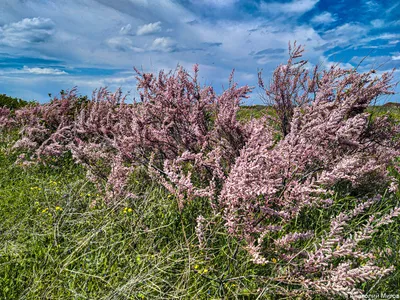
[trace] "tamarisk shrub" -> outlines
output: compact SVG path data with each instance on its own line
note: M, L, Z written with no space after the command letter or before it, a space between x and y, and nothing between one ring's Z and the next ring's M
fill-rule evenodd
M101 88L93 93L91 101L82 109L77 117L73 127L73 139L69 145L69 147L75 160L87 169L88 178L102 189L102 184L106 182L107 201L114 197L123 196L126 189L127 181L131 172L131 167L126 167L119 151L124 132L133 123L132 116L133 107L125 104L125 98L122 94L121 89L112 94L105 88Z
M370 213L368 217L360 220L360 216L367 213L372 206L380 203L383 199L379 196L360 201L353 209L340 213L332 218L326 231L315 238L315 233L311 231L289 233L278 238L266 233L264 237L270 237L269 252L274 257L270 260L260 256L261 245L251 245L248 250L253 253L258 263L267 264L278 264L277 272L272 280L286 286L285 296L310 296L314 294L320 294L328 296L342 296L360 300L364 294L359 285L367 281L376 280L388 274L394 270L394 266L378 266L377 262L380 256L379 249L373 247L367 252L365 242L373 238L373 234L378 232L380 227L392 223L394 218L400 215L400 207L393 209L386 215L382 215ZM357 219L358 227L351 227L350 223ZM309 241L304 244L304 240Z
M199 151L207 140L207 136L211 125L211 116L215 99L215 95L211 87L200 88L197 79L198 70L196 65L193 79L183 68L179 68L175 74L166 74L162 71L159 73L158 78L151 74L141 73L137 69L138 88L140 92L141 102L135 114L138 128L135 128L142 140L144 148L148 148L151 152L157 150L156 157L169 159L177 157L184 151Z
M198 82L198 66L194 65L194 77L181 68L177 70L176 75L166 74L162 71L156 79L150 74L145 74L138 72L138 86L141 91L141 103L136 111L136 122L131 135L138 134L142 145L143 153L152 153L152 160L153 172L168 190L178 196L180 208L182 208L184 199L190 199L196 196L206 196L212 198L216 192L215 188L218 183L223 181L248 137L248 131L247 127L239 123L235 117L241 101L251 91L248 86L238 88L233 82L233 72L229 80L229 88L218 97L210 86L201 88ZM125 147L121 150L130 149L127 153L123 153L129 156L137 146L134 142L132 146Z
M141 98L141 105L137 105L136 116L139 134L142 138L145 147L149 147L151 152L157 150L157 157L164 159L173 159L179 157L183 152L198 153L202 151L210 151L218 143L224 143L225 157L233 161L239 150L244 144L245 128L236 120L236 113L239 108L240 101L250 92L250 88L246 86L239 88L232 83L233 73L230 78L230 88L218 97L214 92L211 86L201 88L198 82L198 66L195 64L193 77L182 68L177 69L176 75L166 74L161 71L157 79L151 74L145 74L138 72L138 86Z
M160 71L159 78L155 78L152 74L142 73L137 70L138 88L141 92L141 102L130 105L125 104L120 93L111 94L105 89L100 90L93 101L78 117L75 128L76 136L75 142L72 146L72 152L75 158L89 169L91 178L98 182L106 180L111 197L123 196L126 189L127 181L131 172L138 166L147 166L152 156L152 168L158 171L162 169L164 159L176 158L181 153L187 149L197 149L201 147L207 132L208 113L211 107L213 94L211 89L200 90L199 86L190 82L189 75L181 67L175 76Z
M285 137L290 130L290 123L293 116L295 106L296 107L301 106L312 101L311 95L315 95L318 83L318 67L316 66L311 73L306 67L307 63L307 60L296 61L296 59L301 58L304 51L304 47L294 42L293 48L289 42L289 58L286 64L278 66L273 73L272 81L269 87L266 87L260 71L258 74L258 78L259 86L265 91L264 99L267 105L272 105L274 108L277 115L277 121L276 123Z
M392 209L388 214L383 216L371 215L359 230L346 235L346 227L350 220L365 212L369 207L381 200L380 196L366 200L360 203L351 211L346 213L342 212L331 220L329 233L323 237L315 249L306 253L306 258L301 262L301 266L290 276L296 276L303 286L315 293L320 293L330 295L336 295L349 296L353 298L362 297L363 293L357 286L357 284L382 277L394 270L394 266L386 267L380 267L376 265L376 261L379 256L378 253L367 252L360 247L361 243L371 239L374 233L377 233L381 226L392 223L394 218L400 216L400 207ZM293 256L285 258L292 262L296 260Z
M76 88L60 94L60 98L54 97L50 103L42 105L32 105L26 106L16 111L16 121L21 127L21 138L13 147L31 151L36 158L40 159L51 156L58 156L68 151L68 146L73 137L72 130L76 116L85 103L82 99L76 95Z
M0 131L6 130L7 129L11 127L15 124L15 120L12 118L10 110L11 109L0 107Z
M160 72L157 77L152 74L143 73L137 70L138 89L141 101L130 105L126 105L120 92L113 94L102 88L77 117L73 130L74 140L70 145L74 158L88 168L90 178L97 183L106 180L110 198L126 195L129 176L138 167L145 167L167 188L178 196L181 208L184 200L197 196L210 196L214 191L217 179L221 180L225 177L248 136L248 126L237 122L236 115L240 102L251 90L247 86L239 88L232 82L233 74L231 75L229 88L218 97L210 86L201 87L198 81L198 67L196 64L193 77L181 67L173 73Z
M225 177L246 141L248 134L247 125L240 124L235 118L241 100L250 92L250 88L246 86L239 88L232 82L233 72L230 78L229 87L222 95L217 96L211 86L201 87L198 81L198 68L196 64L193 77L181 67L173 73L159 72L158 77L136 70L141 101L130 105L126 104L121 92L111 93L104 88L94 92L91 101L82 102L75 89L62 93L60 98L55 98L48 104L21 108L16 114L16 118L21 127L21 138L13 147L28 150L39 160L49 156L57 156L71 150L75 160L87 168L89 177L101 187L105 181L110 198L125 195L130 174L139 166L151 167L152 173L168 188L178 194L180 199L188 198L192 195L210 195L217 180L221 181Z
M245 142L248 136L248 130L246 126L237 122L236 115L241 100L246 97L250 90L248 86L238 88L233 82L233 72L230 77L228 89L218 96L210 86L200 87L198 80L198 66L194 65L194 77L182 68L178 69L175 74L160 72L158 78L154 78L151 74L145 74L138 72L138 84L142 101L135 111L135 122L130 134L123 132L124 141L128 136L132 140L140 141L140 148L136 142L127 147L123 141L120 152L129 157L137 148L141 149L143 160L150 162L151 173L171 192L177 195L181 209L185 200L198 196L206 196L212 199L216 192L216 185L224 180ZM151 161L148 157L151 152ZM129 149L128 153L124 150Z
M246 145L242 150L226 180L219 198L219 202L224 211L227 229L232 234L244 240L255 263L268 263L267 255L272 249L266 241L273 236L286 235L274 244L284 246L294 241L309 237L309 232L285 233L285 225L296 219L303 210L315 207L329 207L337 186L345 183L348 187L349 192L359 197L372 192L376 194L383 191L390 185L397 185L396 179L389 176L388 167L394 164L394 158L400 155L399 126L384 117L373 119L366 110L371 101L382 95L391 94L391 74L385 73L379 78L373 76L373 71L361 75L354 70L344 70L335 66L321 73L314 72L311 78L302 63L296 67L293 76L291 60L287 68L278 67L274 74L270 90L280 119L283 138L277 142L274 141L275 130L265 122L259 122L254 128ZM327 247L314 253L308 252L299 256L294 252L287 254L287 258L303 258L301 271L288 265L289 278L304 278L296 283L326 293L335 293L351 296L356 294L355 284L387 273L390 269L381 269L374 265L372 256L366 266L358 269L351 263L342 263L335 266L322 262L322 256L335 245L332 241L320 247ZM346 248L339 243L344 237L334 230L338 225L334 222L331 232L342 254L335 253L325 257L328 261L334 257L348 256L358 258L358 253L351 250L360 241L370 237L377 229L399 214L398 207L392 213L382 218L388 221L376 222L372 218L366 226L366 230L347 241ZM316 272L320 279L306 279L311 269L306 267L309 261L319 260ZM304 98L312 86L316 98L310 102ZM300 57L302 48L296 48L290 59ZM287 87L292 91L281 99L280 91L286 91ZM284 126L283 119L290 121L289 126ZM341 227L349 219L345 218L341 222ZM304 87L305 82L311 83Z

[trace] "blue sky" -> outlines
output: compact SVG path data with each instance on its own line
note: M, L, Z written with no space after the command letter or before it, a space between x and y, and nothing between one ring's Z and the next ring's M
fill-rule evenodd
M230 72L235 68L235 80L242 84L257 85L257 71L262 68L266 81L275 67L286 60L288 41L295 41L306 46L305 57L314 65L326 67L337 63L345 67L355 67L365 57L358 70L363 71L373 67L379 73L400 67L400 2L395 0L322 1L314 0L273 1L259 0L240 1L234 0L27 0L0 0L0 93L42 102L49 101L48 93L56 94L62 89L68 89L77 86L80 94L90 94L96 88L107 86L112 90L119 87L135 96L135 83L133 66L148 72L174 69L178 64L188 69L195 63L200 64L200 79L202 84L212 84L218 92L227 85ZM247 103L254 104L261 103L257 88ZM400 72L395 71L395 81L400 81ZM389 101L400 101L398 94Z

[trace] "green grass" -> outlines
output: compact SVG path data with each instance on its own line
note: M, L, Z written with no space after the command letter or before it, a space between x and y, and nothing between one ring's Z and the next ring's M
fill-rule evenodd
M238 119L246 121L252 118L259 118L266 114L274 114L273 110L269 107L262 105L256 105L252 106L242 106L238 112ZM383 106L372 106L367 110L375 116L381 116L386 115L392 118L400 121L400 107L390 106L389 107Z
M262 105L255 105L253 106L241 106L239 111L237 115L239 120L247 121L251 119L252 118L256 118L256 119L261 117L264 115L273 113L272 109Z
M213 216L206 199L199 199L191 203L180 213L174 198L158 185L142 175L132 178L132 190L137 195L136 199L123 200L110 206L103 203L103 195L85 178L85 171L68 157L56 161L46 166L36 165L25 168L15 164L18 155L10 153L8 149L15 135L0 135L0 299L278 299L273 293L280 290L282 284L271 281L270 274L275 274L285 266L278 261L275 265L256 266L251 263L250 258L239 242L226 234L221 216ZM396 269L391 275L378 281L361 285L369 294L396 293L400 290L400 225L398 221L381 229L364 247L373 249L377 247L390 250L380 254L381 266L395 265ZM342 198L329 210L315 209L304 214L290 226L298 230L312 226L318 234L327 229L329 216L355 204L351 198ZM212 223L206 228L206 248L200 248L195 233L196 217L201 214ZM385 212L399 203L398 194L371 208L363 218L374 212ZM259 109L244 108L242 118L261 113Z
M0 160L0 299L157 299L222 297L248 294L255 286L254 282L245 278L254 271L248 257L235 240L228 238L223 229L221 220L217 218L213 227L212 247L204 251L198 248L193 224L200 213L207 214L208 203L195 202L180 213L173 198L157 185L150 183L134 187L139 199L105 206L93 185L86 181L84 171L67 159L57 166L33 166L26 169L13 165L14 157L2 153ZM235 277L242 277L236 280L224 280ZM95 199L97 204L91 205Z
M396 120L400 121L400 107L396 107L392 106L388 107L384 106L374 106L369 108L369 112L370 112L374 115L378 116L382 116L385 115L390 117Z

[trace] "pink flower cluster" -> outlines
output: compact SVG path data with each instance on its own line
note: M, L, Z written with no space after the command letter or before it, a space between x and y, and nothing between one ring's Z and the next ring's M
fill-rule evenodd
M20 125L21 129L20 133L21 139L13 147L17 149L21 148L27 150L31 150L36 158L39 160L44 157L58 156L69 150L68 145L73 137L72 130L75 118L78 112L83 106L76 94L76 89L61 94L61 98L54 98L50 103L42 105L31 105L23 107L15 112L15 121Z
M0 131L2 131L4 129L8 129L14 126L16 122L14 122L16 121L12 118L10 110L7 108L0 107Z
M362 252L358 247L360 242L371 238L380 226L390 223L400 212L398 207L385 216L370 217L363 229L347 237L344 230L348 223L380 199L376 197L362 203L350 212L342 212L332 220L330 230L316 245L316 249L298 249L295 245L317 237L312 230L297 232L287 231L288 225L307 209L315 207L329 208L340 185L361 197L371 192L376 195L387 188L391 191L397 190L398 182L389 174L388 167L397 168L394 158L400 156L400 125L385 117L372 118L366 109L377 97L392 93L391 74L386 73L377 78L374 71L361 74L354 69L344 70L337 66L321 71L308 71L306 61L295 61L302 57L303 47L294 45L289 51L290 57L286 65L279 66L275 71L270 86L266 87L260 76L260 83L278 118L266 117L243 124L236 118L240 103L252 91L248 86L238 87L230 77L229 88L218 96L210 86L201 87L198 81L198 65L194 66L193 75L179 67L174 73L161 72L156 76L136 70L141 101L127 105L121 92L111 93L104 88L95 92L91 101L81 104L73 90L45 105L27 107L16 111L15 120L21 127L21 138L13 147L31 149L37 158L59 155L71 150L74 160L87 168L89 178L101 188L106 187L107 201L113 201L121 197L135 197L130 192L129 178L136 169L143 168L170 192L177 196L179 210L184 209L186 202L199 197L207 197L214 212L223 216L228 233L243 240L255 263L270 263L269 253L278 251L280 260L288 264L287 272L278 280L294 285L299 284L312 293L334 294L357 296L360 292L356 284L387 274L391 269L378 267L372 254ZM200 245L204 246L204 217L199 216L196 231ZM9 111L2 109L0 113L0 125L9 122Z

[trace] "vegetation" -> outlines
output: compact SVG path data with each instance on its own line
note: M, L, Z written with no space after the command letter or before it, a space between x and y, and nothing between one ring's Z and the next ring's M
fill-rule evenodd
M252 90L247 86L239 87L230 79L229 89L218 96L211 87L200 87L197 81L198 67L194 67L193 76L181 68L174 73L160 72L158 76L137 71L141 105L126 105L120 90L113 94L102 88L89 100L82 101L73 90L62 93L48 104L23 107L12 113L7 109L0 110L0 179L0 285L3 298L154 299L187 298L255 299L285 297L289 299L318 298L354 298L383 293L394 294L400 289L400 229L399 222L400 120L394 107L387 113L369 105L378 97L392 93L391 73L376 78L373 71L363 74L334 67L329 70L308 72L304 63L296 64L303 50L295 44L287 64L278 67L269 86L265 86L260 75L260 83L270 107L240 108L239 104Z
M107 206L95 186L86 179L84 169L67 157L47 166L37 165L24 168L14 163L18 154L10 155L8 149L13 140L9 137L3 137L0 156L0 223L1 227L0 266L0 299L34 298L59 299L116 299L229 298L253 299L259 296L269 298L270 293L266 287L271 283L266 276L271 270L279 270L285 264L272 256L272 263L268 271L253 264L250 257L237 240L230 237L226 232L221 218L212 215L206 201L190 203L180 215L175 200L160 185L138 175L132 178L132 186L139 197L133 201L128 199ZM380 254L381 264L399 266L400 225L393 223L376 234L370 243L383 250ZM299 228L311 222L317 232L322 232L330 215L351 206L351 198L337 199L331 210L315 209L306 213L295 226ZM400 289L400 271L398 267L394 272L376 282L363 286L370 294L395 293ZM206 226L206 246L200 250L194 224L199 213L208 219ZM383 212L398 204L398 197L387 197L378 205L368 210L366 215ZM354 230L357 224L353 223L349 230Z
M213 247L202 251L197 246L197 238L192 225L198 213L204 213L205 204L197 203L182 214L178 213L176 202L171 201L171 196L156 184L142 181L136 188L140 197L134 201L122 201L106 207L94 185L88 182L82 169L67 158L50 167L36 166L25 169L13 164L13 160L2 152L1 158L0 209L1 238L0 259L0 299L36 298L57 299L99 299L106 298L129 299L166 299L178 297L191 298L221 297L232 295L249 295L255 292L256 285L251 278L255 274L245 252L240 249L237 242L223 233L222 219L216 218L210 237Z
M0 108L5 107L3 108L13 109L17 109L25 106L35 102L29 102L18 98L14 98L6 95L7 94L0 94Z

